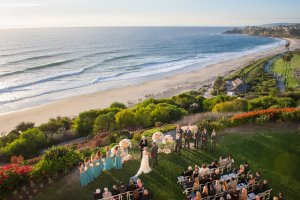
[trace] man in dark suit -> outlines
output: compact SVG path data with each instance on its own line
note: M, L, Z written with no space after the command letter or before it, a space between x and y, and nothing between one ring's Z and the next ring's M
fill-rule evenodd
M186 130L184 133L184 147L185 149L187 144L188 148L189 150L190 148L190 141L192 134L188 126Z
M182 147L182 139L179 132L177 132L175 138L175 153L176 151L178 155L180 155L180 151Z
M175 134L179 133L180 134L181 141L182 139L183 135L183 131L179 125L177 125L176 132ZM182 149L182 140L181 143L180 149L181 147Z
M155 165L158 166L158 159L157 161L158 153L158 147L154 141L152 144L151 154L151 158L152 162L151 167L155 166L154 165L154 161L155 163Z
M201 136L201 150L202 148L207 150L207 144L208 136L206 128L204 128L204 129Z
M145 136L142 136L142 138L139 144L140 148L141 159L142 159L144 147L147 147L148 145L148 144L147 140Z
M199 143L201 135L198 129L198 127L195 131L194 136L193 134L194 144L194 148L197 148L198 150L199 146Z

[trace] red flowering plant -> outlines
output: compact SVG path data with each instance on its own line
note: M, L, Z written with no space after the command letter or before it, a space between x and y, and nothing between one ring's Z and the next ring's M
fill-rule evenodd
M28 182L29 180L29 173L32 169L32 167L30 166L21 166L17 164L6 164L8 165L1 166L0 169L0 197L1 199L2 195L5 195L18 186Z
M235 115L228 120L234 125L236 125L246 123L255 122L257 119L263 117L261 116L265 116L265 119L270 121L279 120L285 121L286 120L298 120L300 115L300 109L298 108L275 108L271 109L261 110L248 112Z

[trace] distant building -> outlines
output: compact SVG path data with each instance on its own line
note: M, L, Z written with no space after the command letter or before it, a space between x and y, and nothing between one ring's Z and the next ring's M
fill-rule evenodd
M227 95L230 96L235 96L239 94L244 93L249 89L249 86L243 82L240 78L236 78L235 80L227 81L226 84Z

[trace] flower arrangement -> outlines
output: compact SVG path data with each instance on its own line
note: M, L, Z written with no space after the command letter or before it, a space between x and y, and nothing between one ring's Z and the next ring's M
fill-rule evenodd
M158 153L162 153L169 154L171 153L171 149L167 148L161 149L160 147L158 150Z
M128 139L124 139L119 142L119 146L122 148L128 148L128 147L132 148L132 145L130 140Z
M155 132L152 136L152 141L158 143L162 142L163 137L163 133L161 132Z
M192 132L196 132L197 129L198 131L198 126L196 125L190 125L186 126L182 126L181 129L184 131L186 131L189 126L189 130Z
M170 135L165 135L164 137L163 135L162 142L163 144L172 143L174 142L174 140L172 136Z

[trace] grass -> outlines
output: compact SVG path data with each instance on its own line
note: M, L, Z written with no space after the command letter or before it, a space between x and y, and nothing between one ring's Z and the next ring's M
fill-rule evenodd
M293 69L298 68L300 69L300 54L298 53L293 53L294 57L292 59L291 63L291 67L289 71L288 72L288 76L287 80L288 84L288 87L295 88L299 86L298 81L300 80L297 80L293 73ZM278 74L282 74L282 72L284 64L282 58L280 58L275 61L273 66L271 70L275 73Z
M173 153L168 155L160 155L159 160L160 167L155 169L149 174L140 176L141 180L145 183L146 187L153 191L155 200L161 200L165 199L180 200L184 199L181 188L176 183L176 177L183 169L190 165L200 164L204 162L209 163L220 155L226 155L231 154L235 160L236 166L245 160L249 161L252 171L259 169L264 170L263 177L269 180L270 185L273 190L273 195L282 192L286 195L286 199L300 199L300 172L298 167L300 166L300 135L295 124L280 124L276 123L264 127L250 126L244 126L225 130L223 134L219 136L218 140L217 151L215 152L196 150L183 150L180 157ZM127 183L128 179L136 173L140 163L139 158L126 163L122 170L114 170L102 173L93 183L84 188L79 187L79 175L76 168L73 172L63 178L56 181L45 189L33 199L37 200L46 200L72 199L89 200L93 198L93 192L97 188L111 187L120 181ZM138 151L136 148L133 153L136 159L139 156Z

